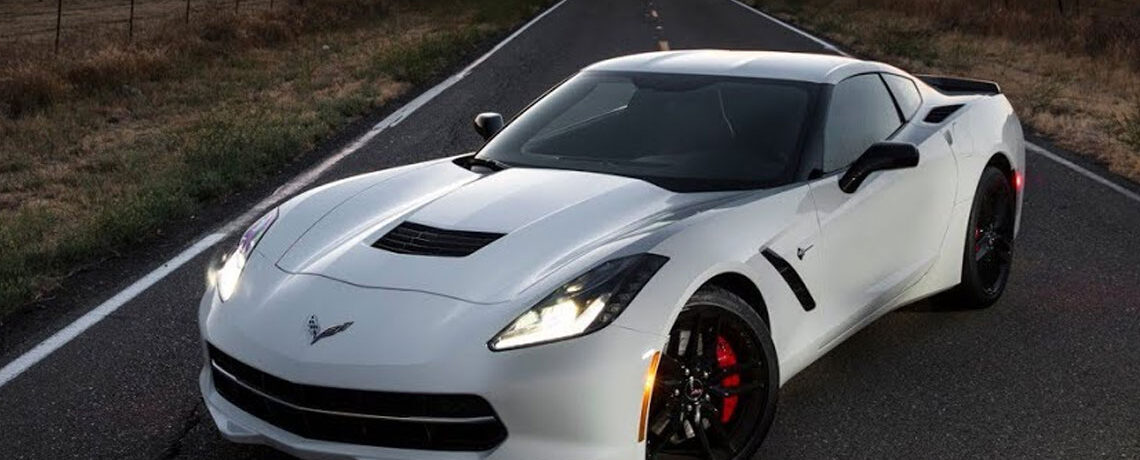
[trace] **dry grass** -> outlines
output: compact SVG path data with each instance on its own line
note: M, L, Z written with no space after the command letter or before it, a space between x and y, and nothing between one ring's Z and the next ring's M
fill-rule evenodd
M190 26L176 24L128 47L111 39L51 58L0 47L0 161L0 315L47 294L68 274L127 247L154 238L171 221L191 217L195 212L271 175L347 123L397 97L469 53L475 45L535 13L545 0L461 0L419 1L307 0L305 10L223 18Z
M1078 14L1074 0L1065 0L1066 14L1060 14L1056 3L1031 0L904 0L756 0L751 3L815 31L858 53L896 64L913 71L964 75L998 81L1017 109L1023 123L1056 141L1059 145L1096 159L1114 172L1140 182L1140 4L1129 0L1081 0Z

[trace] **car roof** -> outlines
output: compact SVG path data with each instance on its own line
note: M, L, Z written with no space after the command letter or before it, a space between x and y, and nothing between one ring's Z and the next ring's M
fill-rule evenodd
M885 64L842 56L823 54L764 51L685 50L635 54L602 61L589 66L583 70L629 71L713 75L790 80L834 84L852 75L869 72L888 72L904 74L901 70Z

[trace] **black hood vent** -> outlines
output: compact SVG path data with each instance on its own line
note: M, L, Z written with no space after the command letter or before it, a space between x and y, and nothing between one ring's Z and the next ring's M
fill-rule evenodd
M941 123L963 106L963 104L956 104L954 105L947 105L933 108L924 119L925 122L932 123Z
M412 255L451 257L463 257L471 254L505 235L500 233L449 230L408 222L404 222L386 234L371 246L396 253Z

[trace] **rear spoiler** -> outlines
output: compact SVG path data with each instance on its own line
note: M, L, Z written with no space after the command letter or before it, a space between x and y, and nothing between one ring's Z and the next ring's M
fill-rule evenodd
M989 81L951 77L930 75L916 75L919 79L942 92L950 94L983 94L990 95L1001 94L1001 89L997 83Z

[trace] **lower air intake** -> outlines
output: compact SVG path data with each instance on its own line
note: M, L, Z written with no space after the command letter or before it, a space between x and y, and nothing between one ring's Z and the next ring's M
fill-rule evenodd
M211 345L208 349L214 386L222 397L242 410L270 424L304 438L352 444L394 448L441 451L487 451L501 444L507 436L506 429L486 400L475 395L401 393L354 390L293 383L258 370L227 355Z

